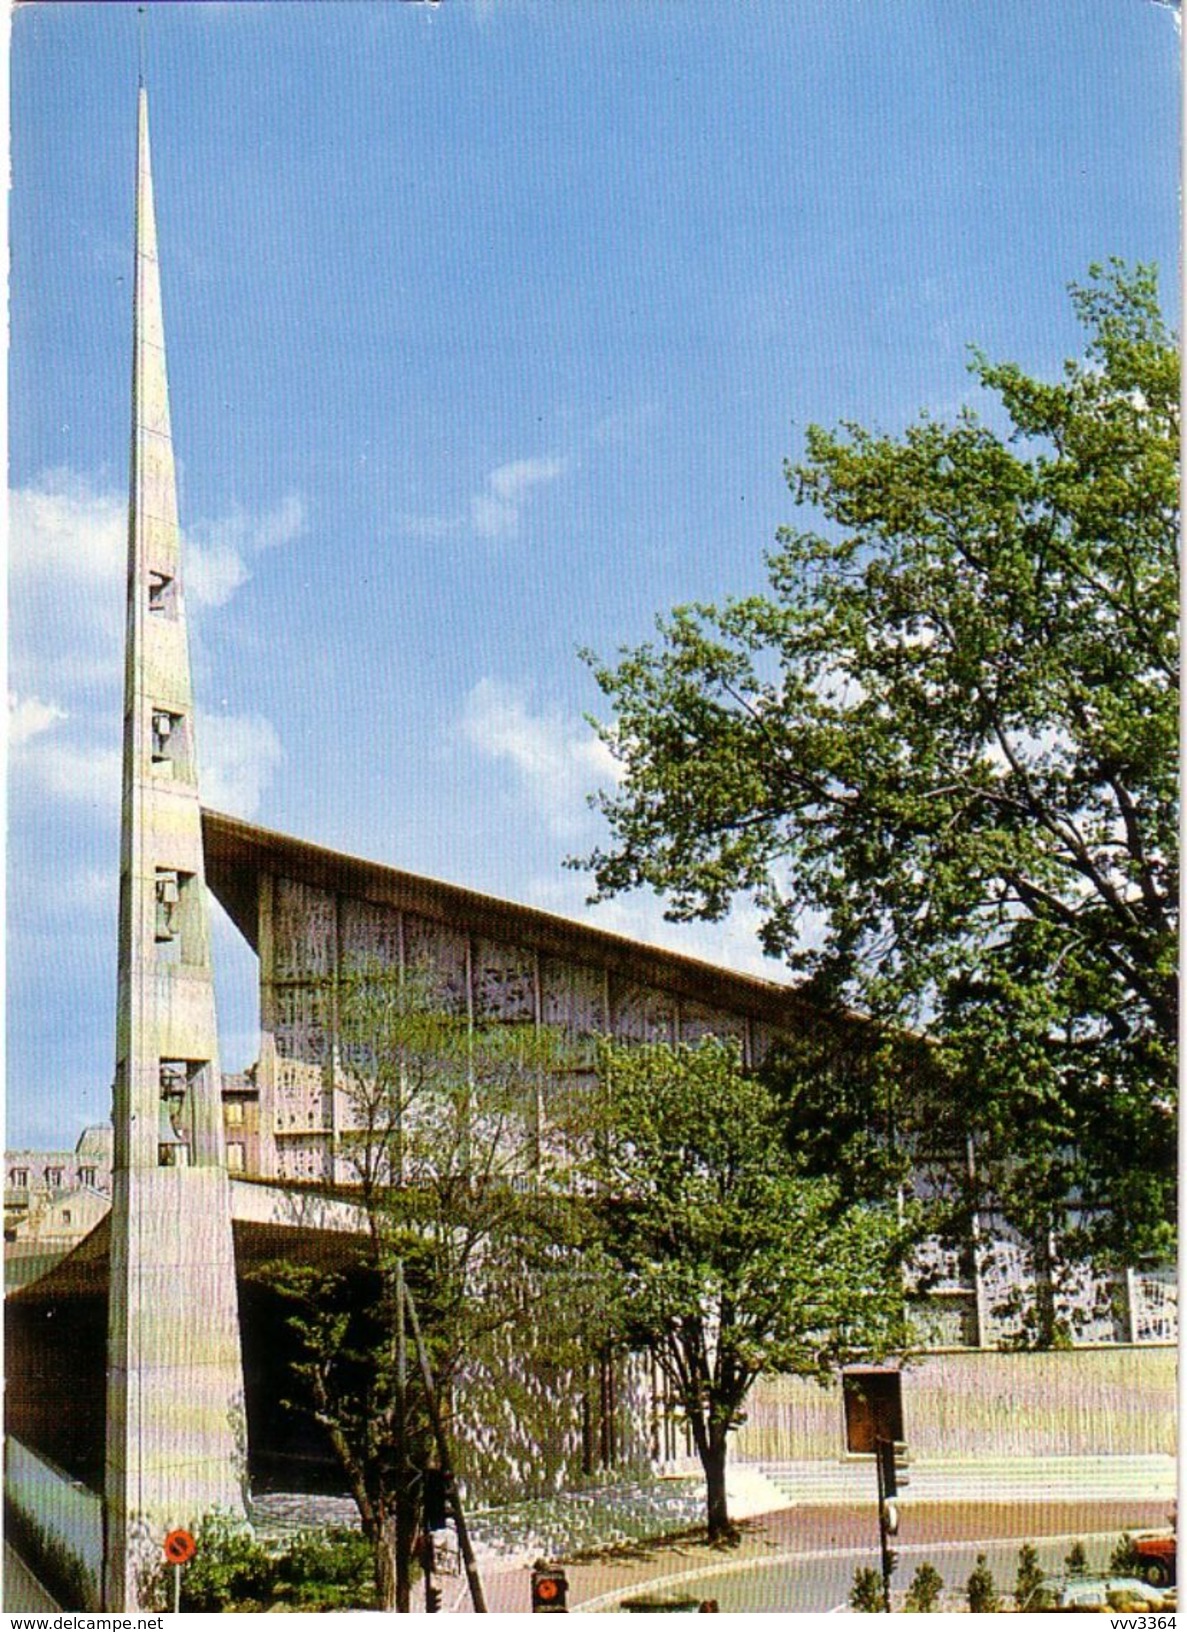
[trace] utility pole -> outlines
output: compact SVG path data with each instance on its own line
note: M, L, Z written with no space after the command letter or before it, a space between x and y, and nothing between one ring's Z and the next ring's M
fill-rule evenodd
M884 1612L891 1613L890 1581L897 1564L897 1558L890 1546L890 1538L898 1533L899 1519L897 1499L899 1486L908 1484L909 1480L899 1467L897 1458L906 1447L888 1438L877 1437L874 1444L877 1475L879 1528Z
M415 1343L428 1412L433 1430L444 1481L446 1495L456 1526L459 1547L465 1567L474 1613L487 1613L487 1606L457 1487L435 1386L411 1291L401 1279L399 1283Z
M403 1259L396 1259L396 1432L397 1446L396 1513L396 1606L398 1612L410 1612L410 1576L408 1558L409 1473L407 1391L407 1339L405 1319L405 1288Z

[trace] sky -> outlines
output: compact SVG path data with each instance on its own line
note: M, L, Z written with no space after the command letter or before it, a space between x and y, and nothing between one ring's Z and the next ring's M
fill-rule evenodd
M204 802L298 837L573 917L776 979L744 905L723 925L670 925L646 894L589 907L590 878L563 866L607 837L587 799L615 770L588 724L600 694L579 653L639 644L672 605L758 591L776 530L796 516L783 473L810 425L855 421L897 434L922 412L949 417L966 402L994 417L968 375L969 344L1049 377L1081 346L1066 287L1108 256L1160 263L1168 314L1177 322L1179 43L1174 12L1152 0L667 0L442 0L438 3L157 4L148 4L143 35ZM11 26L9 460L7 1110L9 1147L66 1147L109 1112L114 1051L121 685L129 403L137 7L40 1L16 8ZM224 1070L252 1063L257 1023L254 959L216 906L215 951Z

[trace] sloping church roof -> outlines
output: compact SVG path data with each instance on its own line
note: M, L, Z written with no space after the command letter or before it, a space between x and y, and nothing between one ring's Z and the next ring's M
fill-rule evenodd
M311 886L394 906L457 929L610 970L646 984L787 1028L821 1020L820 1008L792 985L737 972L547 912L312 844L203 808L202 818L207 883L251 946L257 950L258 881L263 874L277 874Z

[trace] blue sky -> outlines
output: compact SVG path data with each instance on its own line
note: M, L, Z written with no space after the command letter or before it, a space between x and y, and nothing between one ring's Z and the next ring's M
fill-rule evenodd
M1107 256L1160 262L1168 303L1176 292L1179 75L1175 16L1150 0L668 0L452 0L423 4L150 4L145 52L205 800L284 831L771 975L745 911L723 926L668 926L650 898L585 907L588 881L561 866L601 836L584 799L611 771L582 716L599 706L578 651L640 642L666 607L759 588L763 553L793 510L781 471L809 423L855 419L889 431L977 400L966 371L969 342L1048 374L1080 346L1065 287ZM132 5L36 3L16 10L11 35L8 1143L62 1145L107 1113L114 1044L120 711L137 25ZM225 921L216 926L224 1067L253 1059L254 965Z

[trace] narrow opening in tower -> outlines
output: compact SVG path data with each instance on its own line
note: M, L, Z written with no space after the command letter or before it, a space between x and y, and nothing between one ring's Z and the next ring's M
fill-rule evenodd
M198 1138L199 1102L211 1063L207 1060L163 1058L159 1062L159 1115L158 1164L167 1167L186 1167L202 1161Z
M176 588L176 579L172 576L159 571L150 571L148 578L148 609L152 614L175 619L177 615Z
M189 1164L189 1145L185 1130L185 1121L187 1108L188 1076L187 1061L161 1059L159 1066L159 1107L158 1164L164 1167L183 1167Z
M169 868L156 868L155 873L155 949L158 962L171 965L204 963L206 954L199 902L195 887L194 875Z
M167 779L192 780L192 771L188 724L185 716L162 707L154 707L151 719L151 732L152 738L151 759L153 775Z

